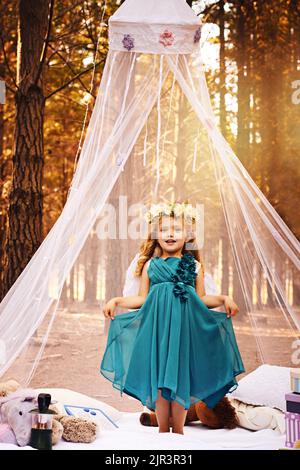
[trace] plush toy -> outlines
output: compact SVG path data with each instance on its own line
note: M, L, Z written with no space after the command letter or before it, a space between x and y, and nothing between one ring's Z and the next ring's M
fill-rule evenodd
M0 397L4 397L20 388L20 384L17 381L13 380L9 380L5 382L0 382Z
M8 423L0 423L0 443L3 442L17 445L17 441L14 433L11 427L10 427Z
M278 409L266 406L249 404L240 401L230 396L230 404L234 407L240 423L240 427L254 431L265 429L270 429L275 430L281 434L285 434L285 417L284 412Z
M27 446L30 440L32 421L32 416L29 412L38 405L37 401L38 393L35 389L22 389L17 382L12 381L0 384L0 414L0 442L16 444L20 446ZM61 438L73 442L90 443L96 439L97 431L97 426L94 422L81 418L68 416L67 414L63 414L59 412L59 405L55 410L55 405L50 405L58 414L54 416L53 422L52 445L57 444ZM11 393L9 391L18 388Z
M0 399L0 422L8 425L14 433L16 441L19 446L26 446L30 440L31 424L32 420L30 412L37 404L37 393L32 389L18 389L18 390Z
M61 437L65 440L71 442L84 443L88 443L92 442L96 439L97 433L97 425L93 421L64 414L60 410L62 407L58 405L51 405L50 408L58 413L54 417L53 425L52 444L54 445L58 443Z
M223 397L214 408L208 408L204 402L200 401L190 407L187 414L185 424L199 420L204 425L214 429L223 428L233 429L239 426L239 420L234 407L231 404L227 397ZM140 415L140 421L142 425L149 426L158 426L157 418L155 411L150 409L152 413L144 412ZM172 416L170 419L170 426L172 426Z
M71 442L84 443L88 443L92 442L96 439L97 431L97 424L92 421L82 419L77 417L69 416L65 416L61 418L60 422L63 428L63 432L62 436L64 440Z
M285 433L285 413L277 409L266 406L248 404L240 401L232 397L223 397L215 407L211 409L207 407L204 403L200 401L194 405L192 405L188 411L185 424L194 421L201 421L202 424L212 429L224 428L233 429L237 426L254 431L265 429L270 429L275 430L281 434ZM147 426L158 426L157 419L153 409L151 413L145 411L140 416L140 423ZM170 426L172 426L172 419L170 419Z

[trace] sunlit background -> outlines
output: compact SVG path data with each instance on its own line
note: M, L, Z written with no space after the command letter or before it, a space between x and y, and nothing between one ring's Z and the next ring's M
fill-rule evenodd
M300 101L294 98L300 76L300 7L290 8L289 0L257 2L253 0L248 2L205 1L193 2L193 8L202 20L201 52L212 103L220 129L255 182L284 221L299 240L300 232L300 213L297 206L300 196L299 174L300 136L297 125L300 121ZM0 108L0 273L1 298L5 295L59 216L64 206L96 97L108 50L107 29L108 19L118 6L115 1L99 2L90 0L76 3L70 0L55 3L51 34L44 75L45 113L43 131L42 211L35 220L31 243L24 243L28 238L26 220L19 226L18 239L26 248L21 249L16 260L12 253L14 236L8 229L18 217L18 211L13 209L13 158L15 146L16 108L16 79L18 72L18 28L17 1L2 0L0 8L0 77L6 83L6 101ZM43 385L46 377L49 385L71 387L127 409L138 407L127 398L121 401L111 386L95 376L98 372L100 353L103 349L108 326L101 314L101 305L112 295L120 295L127 266L136 251L135 245L121 243L117 249L107 242L100 243L95 225L91 231L85 247L67 276L59 303L57 319L32 385ZM163 178L165 199L174 195L174 187L179 187L184 173L189 175L183 186L196 198L199 182L193 171L194 163L201 164L201 151L191 131L197 128L187 119L181 129L182 117L189 112L184 102L172 109L172 120L162 133L163 147L168 160ZM257 326L257 334L278 363L288 364L293 352L290 347L293 335L285 320L268 306L274 292L260 266L253 266L252 302L256 308L252 314ZM242 304L241 286L229 248L217 232L208 239L204 254L207 271L213 276L218 290L229 294ZM251 324L242 306L240 317L235 320L235 329L250 371L260 363ZM299 276L291 262L276 267L282 280L286 298L300 320ZM128 186L128 176L140 176L141 168L128 167L123 175L123 182L117 185L111 199L118 211L119 197ZM170 150L175 140L188 154L187 167L177 167ZM48 325L42 325L31 342L26 361L31 364ZM57 274L54 268L49 283L49 294L54 300L59 298ZM144 155L144 130L135 150L135 156ZM30 174L25 181L25 187L29 188L36 175ZM113 255L114 271L109 271L107 257ZM156 128L150 119L148 130L150 139ZM175 103L180 103L180 94L177 89ZM19 361L19 371L25 364Z

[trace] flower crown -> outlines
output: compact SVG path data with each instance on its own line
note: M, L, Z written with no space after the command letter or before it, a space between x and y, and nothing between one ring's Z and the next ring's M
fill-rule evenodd
M197 212L195 208L191 204L187 203L163 203L157 204L152 205L145 215L147 222L150 223L156 218L164 215L169 216L173 216L177 217L182 216L187 219L196 220Z

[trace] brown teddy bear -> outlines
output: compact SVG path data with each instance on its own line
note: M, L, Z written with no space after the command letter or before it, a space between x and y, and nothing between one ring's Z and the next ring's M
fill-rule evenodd
M214 408L209 408L204 402L200 401L190 407L187 413L185 424L199 420L202 424L214 429L224 428L233 429L240 425L238 417L234 408L227 397L223 397ZM140 423L145 426L158 426L156 414L154 410L149 408L152 413L143 412L140 416ZM170 417L170 425L172 428L172 417Z

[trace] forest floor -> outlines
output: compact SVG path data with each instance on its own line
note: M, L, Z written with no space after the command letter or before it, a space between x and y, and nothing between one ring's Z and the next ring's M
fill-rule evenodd
M120 397L120 392L113 388L112 384L99 373L100 362L105 348L107 335L105 331L107 327L98 306L94 311L89 310L78 313L75 308L67 310L61 310L57 312L57 316L40 362L30 384L33 387L58 387L71 389L93 397L113 406L122 411L143 411L143 405L135 399L124 394ZM262 345L265 363L297 367L291 363L292 345L293 338L286 322L280 312L265 311L256 313L254 317L256 323L257 341L255 339L248 316L243 316L239 314L233 318L233 322L237 340L245 366L246 372L237 377L238 381L261 364L261 360L257 345ZM45 325L42 325L33 339L26 353L18 359L15 368L10 369L6 378L15 378L19 380L27 374L40 347Z

